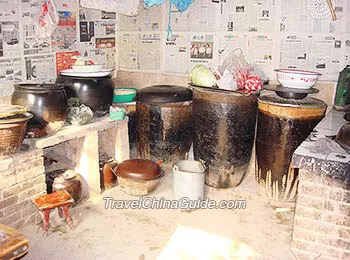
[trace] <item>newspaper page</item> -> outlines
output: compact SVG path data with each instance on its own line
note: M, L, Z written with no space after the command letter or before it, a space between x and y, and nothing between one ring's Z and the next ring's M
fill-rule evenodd
M341 71L345 65L344 62L345 57L344 56L344 41L341 39L333 35L314 35L312 40L312 44L310 49L308 50L310 54L309 67L313 70L321 73L322 75L319 80L337 80L338 78L339 71Z
M118 17L118 27L119 31L126 31L130 32L134 31L138 31L139 25L139 17L137 16L131 16L121 15L121 13Z
M219 19L219 25L218 30L222 32L233 32L234 30L234 26L235 20L234 22L235 12L235 7L236 5L234 1L218 0L217 0L217 4L221 5L220 6Z
M265 77L271 78L273 69L273 59L275 59L273 52L274 41L272 35L268 34L262 34L258 35L250 35L248 45L249 50L245 56L249 63L254 64L258 70L263 73Z
M76 19L76 12L72 11L58 11L59 18L59 22L57 27L55 31L52 35L52 47L53 51L59 51L72 50L77 49L77 42Z
M7 22L2 22L0 23L2 38L2 43L1 41L2 47L2 56L10 57L17 56L21 56L21 45L19 27L19 22L17 21L5 21Z
M24 74L23 61L21 58L8 58L6 59L0 59L0 83L2 86L13 85L11 84L22 82L24 78Z
M54 82L56 78L56 75L55 70L56 72L55 63L55 58L54 54L49 54L47 55L41 55L31 56L25 57L26 80L28 81L37 82Z
M62 70L66 69L70 69L72 64L74 64L76 60L72 57L81 55L79 51L74 51L72 52L64 52L56 53L56 73L60 72Z
M272 33L276 27L275 25L276 15L276 6L275 1L267 0L257 0L253 1L250 1L250 8L249 15L250 13L249 22L249 26L248 31L267 33Z
M172 73L181 73L185 74L189 73L188 68L188 60L189 56L188 47L189 37L187 33L178 33L180 32L172 34L170 38L165 40L165 45L163 59L163 63L164 71Z
M49 53L51 48L51 39L48 37L44 38L38 37L38 24L36 21L38 14L38 8L37 4L39 0L28 1L22 0L21 9L22 22L23 38L23 43L24 55L36 54L41 53Z
M115 69L116 64L115 63L115 53L114 49L110 49L106 48L104 49L82 50L81 51L81 55L85 57L87 57L91 59L96 63L94 64L101 64L105 68Z
M1 0L0 3L0 21L18 21L19 19L20 14L19 11L20 10L19 5L19 1L15 0ZM32 6L35 6L37 9L39 6L39 0L37 0L32 2ZM23 0L21 1L25 1L27 0Z
M215 0L214 1L202 0L197 0L191 4L188 10L189 14L189 28L191 32L213 32L217 30L218 24L219 12L220 8L217 4Z
M127 69L136 70L138 67L138 39L139 35L138 33L134 33L128 32L130 33L119 33L117 37L118 39L118 47L119 52L118 54L119 62L118 62L121 69Z
M79 0L55 0L56 9L59 11L69 11L78 10L79 8Z
M218 57L218 64L221 65L229 53L238 48L240 48L244 54L247 54L248 46L248 36L245 34L225 33L218 33L217 36L218 46L215 50L217 51Z
M114 48L116 45L116 41L115 37L116 31L116 26L115 22L111 21L98 21L96 22L95 23L95 30L96 44L96 48Z
M80 48L91 49L96 47L95 38L95 22L93 21L80 21L79 25L79 29L80 39L79 46Z
M214 35L212 34L192 34L190 40L190 62L189 66L190 66L189 70L191 71L193 67L199 64L203 64L209 67L213 67L215 68L217 64L216 64L214 59L215 57L213 48L215 47L214 44Z
M309 56L308 50L310 49L312 42L312 36L304 34L285 34L281 36L280 49L280 67L283 68L307 69Z
M138 10L139 13L138 18L139 23L138 26L138 30L141 31L160 31L162 28L162 15L163 5L155 6L154 6L150 8L146 8L141 4L140 3Z
M102 19L101 14L103 13L99 10L92 9L80 7L79 12L79 20L82 21L94 21Z
M161 41L160 34L158 33L148 32L150 33L141 33L139 41L138 54L138 69L143 70L160 70L161 66Z

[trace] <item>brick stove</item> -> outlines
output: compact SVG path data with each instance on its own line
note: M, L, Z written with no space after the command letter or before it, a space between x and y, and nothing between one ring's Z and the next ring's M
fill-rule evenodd
M299 183L295 214L291 248L297 259L350 259L350 154L346 153L345 150L330 138L336 134L345 121L341 112L331 111L325 118L295 152L293 158L293 166L299 169Z
M46 178L45 174L47 170L44 165L44 156L53 155L63 159L64 164L58 164L57 167L66 166L74 170L81 175L86 184L85 189L85 196L99 196L101 192L100 185L99 162L100 155L107 155L119 161L129 158L128 121L111 121L106 117L97 119L88 125L80 126L68 126L63 128L53 135L38 139L29 139L25 140L24 145L27 149L26 151L21 151L17 154L0 159L0 223L2 223L17 228L34 222L37 211L31 200L36 197L46 193Z

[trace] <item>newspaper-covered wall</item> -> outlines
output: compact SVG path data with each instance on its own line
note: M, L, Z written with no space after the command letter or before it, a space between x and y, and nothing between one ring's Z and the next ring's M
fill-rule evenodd
M195 0L188 10L181 13L173 6L171 10L170 21L173 35L167 40L167 33L169 14L169 1L160 6L145 9L141 3L138 11L139 15L134 17L120 16L118 24L118 38L119 68L125 70L139 70L181 74L188 74L194 65L202 63L215 68L222 63L229 52L236 48L241 48L247 60L258 67L270 78L275 78L274 68L296 68L315 71L322 73L321 81L337 81L339 71L349 64L350 46L350 0L335 0L336 22L329 17L324 19L314 19L310 14L306 4L312 0L250 0ZM145 41L145 35L150 36Z
M116 38L117 18L116 13L80 8L79 5L79 0L54 0L58 12L59 20L58 26L52 36L47 38L39 38L37 33L38 29L38 25L36 21L42 5L43 0L0 0L0 96L6 96L11 95L13 88L13 84L21 82L54 82L59 71L68 68L74 61L71 57L78 54L90 57L98 63L110 68L115 68Z

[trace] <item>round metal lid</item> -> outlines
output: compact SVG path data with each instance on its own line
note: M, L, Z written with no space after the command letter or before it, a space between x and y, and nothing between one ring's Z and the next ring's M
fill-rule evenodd
M122 163L117 166L115 173L117 176L129 179L136 180L149 180L157 178L161 175L161 169L158 164L150 160L140 159L131 159L129 160L123 161Z
M41 83L43 84L37 83L18 83L20 84L15 84L14 86L16 90L21 90L40 91L48 91L57 90L61 90L64 88L63 84L53 83Z
M171 103L189 101L193 100L193 95L192 90L186 87L177 86L173 85L155 85L149 87L143 88L139 90L136 97L136 101L140 102L149 103Z
M326 107L327 105L326 103L321 100L314 98L308 97L301 99L295 100L297 99L288 99L280 97L275 94L266 94L259 97L258 96L258 101L264 103L271 104L279 106L292 107L298 107L315 108Z
M273 85L267 85L263 86L263 88L264 90L275 91L278 96L283 98L292 99L301 99L305 98L308 94L315 94L319 92L319 89L313 87L309 89L300 89L284 87L280 85L275 85L271 84Z

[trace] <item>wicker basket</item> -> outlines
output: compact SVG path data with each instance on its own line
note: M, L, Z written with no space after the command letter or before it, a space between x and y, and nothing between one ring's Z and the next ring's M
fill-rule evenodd
M27 115L23 115L23 117L19 118L3 120L0 120L0 157L9 155L14 154L19 151L26 133L26 130L28 121L32 116Z

